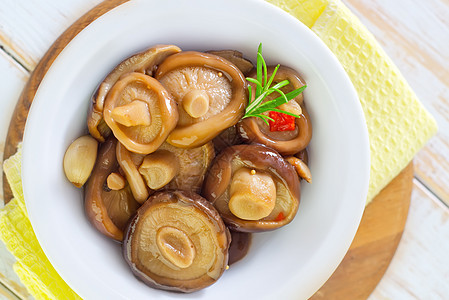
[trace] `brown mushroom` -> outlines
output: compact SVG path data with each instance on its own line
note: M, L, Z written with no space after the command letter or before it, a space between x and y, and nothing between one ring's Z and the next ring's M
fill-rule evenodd
M118 190L112 190L107 187L107 179L111 174L115 174L119 167L116 158L116 148L117 140L111 136L100 147L96 162L94 168L85 188L85 211L90 221L101 233L118 241L123 241L123 231L128 221L140 205L134 199L128 185Z
M90 134L99 141L103 142L110 133L110 131L103 119L103 115L104 103L107 95L112 87L124 73L136 72L145 73L149 75L152 75L156 66L160 64L166 57L181 51L181 49L173 45L157 45L139 53L134 55L123 61L113 69L113 70L103 81L100 85L92 98L92 102L88 114L87 123Z
M228 261L228 251L230 240L230 234L214 207L205 199L195 193L178 191L166 191L155 194L139 209L127 228L123 246L123 252L125 259L131 268L135 276L151 287L168 290L184 292L192 292L206 287L216 282L226 268Z
M167 58L158 67L155 76L170 93L178 104L179 118L177 126L170 134L167 140L172 145L183 148L192 148L201 146L208 142L228 127L235 125L243 115L247 100L246 84L245 77L235 65L217 55L191 51L178 53Z
M252 70L253 70L254 66L250 61L244 58L242 53L236 50L212 50L206 52L212 54L222 57L237 66L242 73L246 76L248 76Z
M263 144L274 149L283 155L292 155L306 148L310 141L312 136L312 127L309 115L305 107L303 100L303 93L279 107L282 109L300 115L300 118L295 118L295 129L288 131L270 131L270 127L264 123L262 119L253 117L244 119L238 124L238 129L241 136L245 141ZM301 87L305 84L297 72L289 68L281 66L278 70L274 80L274 84L283 80L289 80L290 84L280 89L285 93ZM265 101L269 101L278 96L275 92L267 97ZM273 67L268 67L268 76L271 76L274 69Z
M178 113L176 104L162 85L156 80L150 76L139 73L130 73L125 75L118 81L114 85L109 92L104 104L104 120L111 129L117 139L130 151L141 154L148 154L154 152L165 140L169 134L175 127L178 120Z
M241 232L230 230L231 236L231 242L229 248L229 260L228 265L231 265L238 261L239 261L245 257L249 250L251 244L252 238L252 234L250 233L245 232Z
M242 144L243 140L239 134L237 128L237 126L233 126L228 128L221 133L216 137L213 139L213 143L217 154L218 153L219 153L224 149L228 147L233 145Z
M137 168L137 165L140 165L141 161L137 163L133 159L133 155L118 141L116 151L116 157L121 169L124 173L126 177L129 184L131 190L135 199L141 204L146 201L149 196L149 192L143 178ZM140 157L143 159L143 156Z
M214 160L203 185L202 195L211 202L231 229L244 232L254 232L272 230L285 225L292 221L297 211L300 198L300 182L294 168L288 163L276 151L261 145L236 145L226 149Z

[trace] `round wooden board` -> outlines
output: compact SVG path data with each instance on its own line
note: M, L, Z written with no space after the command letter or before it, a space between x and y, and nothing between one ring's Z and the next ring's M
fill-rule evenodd
M325 284L311 299L366 299L374 289L384 274L395 252L403 232L408 212L412 187L413 171L413 166L411 162L367 207L355 238L348 252L338 268ZM3 161L13 155L22 139L27 116L37 89L41 81L54 60L65 47L79 32L96 19L110 10L128 1L129 0L111 0L103 2L84 15L71 26L59 37L37 65L23 91L15 108L8 131L5 147ZM3 188L5 202L9 201L12 196L9 185L3 175Z

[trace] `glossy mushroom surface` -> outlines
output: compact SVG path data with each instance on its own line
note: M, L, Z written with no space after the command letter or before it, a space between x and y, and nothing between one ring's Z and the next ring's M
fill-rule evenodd
M160 150L168 151L174 154L179 165L179 172L167 185L162 188L167 189L190 191L200 193L206 173L212 162L215 156L214 146L212 142L209 142L200 147L186 149L175 147L165 142L160 148Z
M225 149L214 161L208 173L203 186L202 195L211 202L218 211L227 225L233 230L245 232L255 232L272 230L283 226L291 222L296 214L300 199L300 184L298 176L293 166L286 162L276 151L261 145L236 145Z
M178 191L166 191L155 194L139 209L127 228L123 246L123 252L125 259L131 268L135 276L148 285L155 288L183 292L192 292L206 287L217 281L224 271L228 262L228 251L230 240L230 234L214 207L205 199L195 193Z
M162 85L152 77L141 73L128 73L115 83L107 95L104 106L104 120L113 132L115 137L130 151L141 154L148 154L156 151L175 127L178 120L178 112L176 104ZM133 123L136 119L140 121L137 123Z
M250 248L252 240L252 233L234 231L230 231L231 235L231 243L229 247L229 260L228 265L230 266L235 263L243 259L247 254Z
M312 126L309 115L303 101L303 93L286 103L278 107L282 109L299 115L301 117L295 119L295 129L287 131L270 131L270 127L259 118L254 117L243 119L238 125L238 131L242 138L247 142L263 144L277 151L283 155L292 155L306 148L310 141L312 136ZM289 68L281 66L278 70L274 80L274 84L283 80L289 80L290 84L280 89L286 94L305 85L304 81L297 72ZM280 95L273 93L267 97L265 101L269 101ZM268 76L271 76L274 69L273 67L268 67Z
M119 190L111 190L107 185L107 179L110 175L117 171L119 167L116 157L116 148L117 140L110 136L100 147L95 165L90 178L87 182L85 190L85 211L90 221L94 226L98 230L103 234L118 241L123 241L123 231L129 219L135 212L139 206L133 197L129 185Z
M248 60L244 58L242 53L236 50L212 50L206 52L212 54L222 57L237 66L242 73L246 76L249 76L254 67L254 66L251 61Z
M200 52L187 51L170 56L160 64L156 72L155 76L169 92L178 104L179 114L179 120L177 126L170 134L167 140L172 145L183 148L192 148L201 146L210 141L222 131L236 124L243 115L247 100L246 83L244 75L235 65L219 56Z
M87 121L89 131L92 136L101 142L103 142L110 133L110 131L103 119L103 115L104 103L107 95L112 87L119 79L124 74L132 72L138 72L153 75L154 69L167 57L181 51L179 47L172 45L157 45L139 53L134 55L126 59L116 66L107 76L99 86L92 98L91 107L90 105Z

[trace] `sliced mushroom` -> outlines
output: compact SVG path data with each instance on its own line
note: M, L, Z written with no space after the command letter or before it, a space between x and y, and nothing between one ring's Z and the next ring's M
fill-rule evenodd
M172 145L183 148L192 148L201 146L208 142L228 127L234 126L243 115L247 100L246 84L245 77L234 64L216 55L191 51L193 52L183 52L170 56L160 64L156 72L155 76L170 93L179 105L179 120L177 126L170 134L167 140Z
M205 199L195 193L176 191L168 191L155 194L139 209L127 228L123 246L123 254L135 276L151 287L182 292L192 292L208 286L216 282L226 268L228 261L228 251L230 240L230 234L214 207Z
M143 178L142 177L138 170L135 162L132 158L132 154L119 142L116 149L117 160L119 164L121 169L124 173L126 177L134 197L139 203L145 202L149 196L149 192Z
M236 145L223 150L213 163L208 173L203 186L202 195L211 202L218 211L227 225L233 230L245 232L254 232L272 230L285 225L292 221L297 211L300 198L300 183L294 167L288 163L275 151L262 145Z
M133 197L128 185L119 190L112 190L107 187L107 178L112 174L118 170L118 164L116 158L116 148L117 140L111 136L106 142L101 145L99 151L95 165L90 178L87 182L85 190L85 211L90 221L94 226L98 230L105 235L119 241L123 241L123 231L129 219L135 212L139 206Z
M169 134L175 127L178 120L178 113L176 104L162 85L156 80L150 76L139 73L130 73L125 75L118 81L114 85L109 92L104 104L104 120L111 129L117 139L129 150L136 153L147 154L154 152L165 140Z
M176 46L170 45L156 45L123 61L118 65L114 69L102 82L95 93L92 99L92 104L89 110L87 121L88 128L91 135L102 143L110 133L110 131L103 119L103 115L104 103L107 95L112 87L124 73L136 72L145 73L149 75L153 74L155 68L167 57L182 50Z
M312 136L312 127L309 115L305 107L303 100L303 94L301 94L287 103L280 106L281 109L298 114L299 112L300 118L295 118L295 129L287 131L270 131L269 126L260 119L255 117L243 119L238 125L238 130L241 136L245 141L263 144L274 149L283 155L292 155L306 148L310 141ZM289 80L290 84L280 89L285 93L301 87L305 84L297 72L289 68L281 66L278 70L274 79L274 83L284 80ZM280 96L276 93L273 93L267 97L266 101L272 100L275 97ZM274 69L273 67L268 67L268 76L271 76Z
M246 76L248 76L252 70L253 70L254 66L250 61L244 58L242 53L238 51L234 50L218 50L216 51L207 51L207 53L209 53L222 57L237 66L242 73Z

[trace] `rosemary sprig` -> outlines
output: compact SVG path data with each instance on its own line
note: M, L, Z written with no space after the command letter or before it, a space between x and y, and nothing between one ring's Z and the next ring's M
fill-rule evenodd
M254 100L253 99L253 89L251 85L248 85L249 97L249 102L247 107L245 110L245 114L242 119L250 117L259 117L268 125L268 120L275 121L268 116L263 114L265 112L274 111L300 118L300 116L277 108L278 106L288 102L302 93L307 86L305 85L297 89L286 94L282 92L281 88L291 83L287 80L284 80L271 86L280 65L278 64L273 71L272 75L268 78L267 66L262 54L262 44L259 44L257 55L256 75L256 79L248 77L246 80L255 85ZM280 96L272 100L263 103L264 99L273 92L277 92Z

